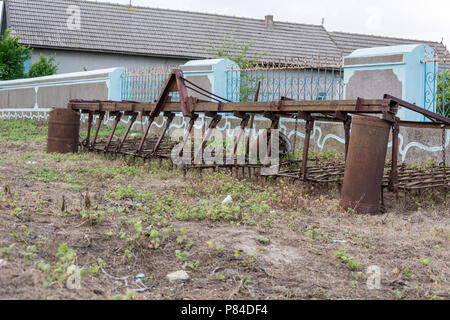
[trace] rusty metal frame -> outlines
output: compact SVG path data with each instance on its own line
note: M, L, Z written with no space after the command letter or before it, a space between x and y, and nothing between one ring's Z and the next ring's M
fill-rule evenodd
M185 82L190 82L184 78L181 70L175 69L167 81L156 103L140 103L132 101L91 101L73 100L69 102L69 107L75 110L81 110L88 113L100 114L101 121L97 124L97 128L92 147L96 144L100 124L106 111L117 117L111 134L103 150L109 151L113 135L123 113L132 117L126 131L113 152L130 154L130 150L122 151L130 131L139 114L148 117L148 122L133 156L145 157L159 157L157 152L170 126L175 112L181 112L184 117L191 117L179 153L180 157L200 112L213 118L206 136L203 141L199 152L203 150L209 138L211 129L216 127L221 118L219 113L227 113L231 112L242 119L239 132L233 150L236 155L238 145L247 126L252 126L255 114L262 114L271 121L271 129L278 129L280 117L297 117L307 121L307 136L310 137L312 129L311 125L317 120L337 121L348 123L351 118L349 114L370 113L386 113L391 110L389 99L371 100L364 99L336 101L297 101L282 97L281 101L273 102L258 102L258 90L261 85L259 81L253 102L232 102L211 93L197 86L204 94L217 102L203 101L189 96ZM152 140L148 142L152 148L151 154L144 154L144 149L153 121L163 112L167 119L166 125L156 143ZM170 93L178 91L180 102L171 101ZM272 136L268 142L268 155L270 157L272 140L276 138ZM309 137L305 143L304 153L309 150ZM301 175L306 179L306 160ZM249 153L249 147L247 142L246 149L246 157ZM134 144L132 142L127 149L133 148ZM312 116L318 112L319 116Z
M265 102L258 102L260 81L253 102L232 102L211 93L193 84L203 94L211 99L211 101L199 100L188 95L188 89L196 89L188 86L181 70L174 69L156 102L112 101L94 101L73 100L69 101L69 108L89 114L87 138L81 143L89 149L96 149L98 134L106 113L115 116L113 130L102 150L106 152L129 154L146 158L169 158L166 148L160 149L177 112L190 119L179 153L181 157L195 122L201 113L212 119L197 153L190 154L193 160L204 150L213 130L221 120L221 113L232 113L241 119L239 133L233 147L234 156L238 145L247 126L252 128L255 114L260 114L271 121L271 129L278 129L280 117L285 117L304 120L306 124L302 160L296 161L302 165L299 170L281 171L279 175L314 182L341 182L345 163L330 163L325 165L315 164L308 165L308 157L311 136L314 129L314 123L321 120L342 123L345 131L345 158L347 157L352 116L356 114L378 114L385 120L392 124L393 142L390 172L385 178L387 187L392 191L432 186L433 182L417 183L416 177L431 179L423 173L404 170L398 164L398 150L399 146L398 135L400 126L426 127L435 128L441 127L450 128L450 119L426 110L390 95L385 95L383 99L364 99L332 101L299 101L283 98L279 101ZM399 105L427 116L432 122L413 122L401 121L395 116ZM148 123L139 142L126 140L139 114L148 118ZM162 115L167 119L164 129L158 138L147 138L154 120ZM112 141L114 133L123 115L130 117L127 129L118 143ZM447 182L446 170L435 169L438 185L442 184L439 179L444 174L444 186ZM235 167L254 169L262 165L236 165L227 163L221 166L231 168ZM93 140L90 141L94 115L99 115ZM178 91L180 101L172 101L171 94ZM219 165L202 165L197 168L215 168ZM268 142L268 156L270 156L272 143ZM247 142L245 154L249 156L249 142ZM280 167L288 163L282 161Z

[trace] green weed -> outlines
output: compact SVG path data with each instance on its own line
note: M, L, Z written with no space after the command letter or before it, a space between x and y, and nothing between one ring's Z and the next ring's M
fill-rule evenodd
M334 253L338 259L346 265L351 271L355 271L361 268L361 263L354 260L354 257L346 253L348 252L342 248L338 250L340 251L335 251Z

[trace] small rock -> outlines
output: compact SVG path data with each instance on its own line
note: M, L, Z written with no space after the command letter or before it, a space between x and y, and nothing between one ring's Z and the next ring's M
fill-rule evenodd
M257 239L258 243L265 245L266 245L270 244L270 239L262 237L260 237Z
M7 264L6 260L0 259L0 267L5 267Z
M231 203L233 200L231 196L232 195L228 195L223 201L222 204L224 204Z
M189 274L185 271L182 270L178 271L168 274L167 277L170 282L179 282L188 281L190 278Z
M93 292L94 294L99 295L104 295L104 292L98 289L94 289Z
M238 275L239 273L237 270L233 269L225 269L225 273L232 276L234 275Z

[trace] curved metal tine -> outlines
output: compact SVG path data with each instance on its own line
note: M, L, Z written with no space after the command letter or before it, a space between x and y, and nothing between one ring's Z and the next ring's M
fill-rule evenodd
M192 161L195 161L202 152L203 155L203 152L206 146L206 144L210 137L214 129L215 129L222 118L222 116L218 114L214 114L216 115L213 115L213 118L203 139L202 142L201 146L195 155L192 159Z
M233 154L235 157L237 150L238 146L247 125L250 119L250 117L249 115L245 115L245 116L241 122L240 128L237 139L235 142L233 150Z
M343 124L344 124L345 139L344 152L344 161L348 160L347 159L348 152L350 140L351 121L351 117L350 117L345 120Z
M272 118L271 125L271 130L275 130L279 129L280 118L277 116L276 116ZM271 157L271 153L272 151L271 149L272 145L272 141L274 138L272 134L271 133L270 139L268 142L267 152L267 156L270 157Z
M179 157L182 157L183 155L184 148L187 141L193 128L194 124L197 119L199 115L197 114L193 114L190 121L188 125L188 128L183 139L180 150L178 154Z
M118 112L116 115L116 116L112 131L110 135L104 148L104 152L107 152L111 143L112 140L114 136L114 134L120 121L121 121L122 116L122 112Z
M249 139L247 140L245 153L246 155L246 159L249 160L250 160L250 144L251 130L253 129L255 114L252 114L251 116L249 125L250 133ZM254 102L256 102L258 101L261 85L261 80L259 80L257 86L254 98ZM249 175L250 177L250 174Z
M312 119L311 121L307 120L305 128L306 130L305 136L303 153L302 160L302 166L301 171L300 173L303 180L303 181L307 181L307 164L309 151L310 141L311 134L314 128L314 122Z
M133 113L131 116L131 118L126 130L123 136L122 137L120 142L115 151L116 153L120 153L126 139L128 135L138 116L138 114L137 112L133 112Z
M89 149L94 149L98 136L98 135L100 128L105 116L105 111L101 112L100 113L98 121L96 128L96 130L93 141Z
M90 146L90 139L91 131L93 120L93 112L89 110L88 121L87 136L85 140L82 143L83 146L89 148Z
M144 145L146 139L150 130L151 126L153 122L156 117L153 112L151 112L148 119L148 124L141 139L140 143L137 150L135 154L139 156L142 152Z
M167 121L166 125L163 130L163 131L158 140L152 152L152 154L155 154L159 148L162 141L171 124L175 117L175 114L173 113L169 113L164 115L167 116Z

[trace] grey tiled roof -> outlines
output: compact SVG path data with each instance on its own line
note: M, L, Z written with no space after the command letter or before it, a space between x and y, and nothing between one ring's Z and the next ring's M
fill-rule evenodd
M424 41L337 32L327 32L323 26L282 22L276 21L272 29L267 28L264 20L200 13L142 7L135 7L131 9L125 5L79 0L7 0L7 24L14 34L20 34L22 44L37 47L106 52L180 58L211 58L212 46L219 47L224 41L225 36L231 33L238 43L246 43L253 40L249 55L266 51L263 60L305 57L315 55L339 57L341 52L346 55L359 48L417 43L424 43ZM68 15L67 10L70 5L78 5L81 10L81 30L69 30L67 26ZM438 43L425 41L430 45L437 48L440 55L444 53L444 46Z
M436 50L439 56L442 57L445 51L445 47L442 43L435 42L416 40L397 38L379 36L358 34L351 33L337 32L329 32L331 37L337 46L342 51L344 55L348 55L357 49L364 48L384 46L390 46L412 44L427 44Z
M263 20L218 15L142 7L134 7L132 11L128 6L124 5L76 0L7 0L8 27L22 37L22 43L37 47L65 48L83 50L113 52L157 56L191 58L205 58L211 55L211 43L217 47L224 43L224 36L234 31L234 38L240 43L245 43L253 39L253 44L249 54L267 52L265 59L276 59L288 57L308 57L313 54L339 56L340 52L323 26L280 22L276 21L273 29L269 30ZM66 23L69 15L66 11L69 5L78 5L81 9L81 30L68 30Z

